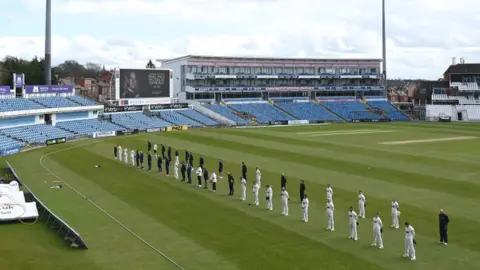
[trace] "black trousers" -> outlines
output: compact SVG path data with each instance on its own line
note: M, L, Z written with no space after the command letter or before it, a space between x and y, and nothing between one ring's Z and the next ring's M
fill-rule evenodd
M201 176L197 176L198 185L201 186L202 184L202 177Z
M165 170L167 175L169 175L169 166L166 166Z
M136 166L139 167L139 159L136 159Z
M182 182L185 182L185 172L182 172Z
M212 190L215 191L216 191L217 187L216 189L216 182L213 182L212 185Z
M151 170L151 162L148 162L148 170Z
M162 166L158 166L158 171L161 172L162 172Z
M448 234L446 226L445 228L440 228L440 242L447 243L448 243Z
M204 177L204 188L208 188L208 179Z
M229 195L234 195L234 188L233 184L229 184Z
M191 184L192 182L191 173L189 173L187 174L188 178L188 183Z

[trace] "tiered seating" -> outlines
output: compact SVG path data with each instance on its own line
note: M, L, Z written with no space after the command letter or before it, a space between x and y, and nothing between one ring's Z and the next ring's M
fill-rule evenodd
M382 110L386 112L387 116L392 120L397 121L406 121L410 119L404 114L404 113L400 111L393 105L387 101L382 101L377 100L373 101L367 101L368 104L374 108L377 108Z
M74 133L84 135L90 135L96 132L100 132L117 131L126 129L110 122L104 121L97 119L88 119L86 120L79 120L71 121L57 122L56 126Z
M181 114L182 114L198 122L208 126L216 125L220 124L214 120L192 109L188 109L186 110L181 110L177 112Z
M41 97L39 98L32 98L35 102L39 103L44 106L50 108L73 107L83 106L70 100L66 98L60 97Z
M312 102L276 102L275 105L286 111L294 116L299 119L304 120L309 120L330 121L341 121L341 119L334 115L324 108L319 105Z
M25 143L17 141L4 135L0 135L0 153L4 152L5 151L16 149L23 147L25 144Z
M267 123L271 121L282 121L295 120L293 117L277 109L270 104L266 103L250 103L248 104L227 104L232 108L237 111L241 112L245 112L254 116L257 122L262 123Z
M167 121L172 123L178 126L188 125L189 126L196 127L201 126L201 124L181 114L177 111L159 111L155 112L152 112Z
M155 128L166 127L171 126L171 124L162 120L157 118L153 118L149 117L142 113L125 113L121 114L112 114L112 123L125 127L129 129L140 129Z
M251 119L244 119L239 117L231 110L221 105L215 104L211 104L213 105L205 105L205 107L237 123L238 124L248 124L252 122Z
M0 112L15 111L26 110L45 109L45 107L28 99L20 98L9 98L7 99L0 99Z
M357 120L366 119L377 120L382 119L382 116L369 111L369 108L365 104L360 101L338 101L330 102L326 101L326 102L321 101L321 104L342 117L348 120Z
M83 106L91 106L98 105L93 101L84 97L80 96L71 96L73 97L69 97L69 99L77 103L78 103Z
M30 144L39 143L44 143L45 140L65 137L68 138L73 138L74 134L70 132L64 130L50 125L41 124L39 125L35 125L16 127L12 128L2 129L1 132L6 135L26 142Z

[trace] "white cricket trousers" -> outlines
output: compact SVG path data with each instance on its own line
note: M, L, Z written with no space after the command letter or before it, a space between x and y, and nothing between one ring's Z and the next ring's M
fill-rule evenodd
M124 156L124 161L127 165L128 163L128 156L126 153Z
M333 212L327 212L327 228L328 230L332 230L333 232L334 228L334 216Z
M123 154L121 153L120 152L118 156L120 161L122 161L123 157Z
M241 191L241 200L244 201L246 200L246 186L243 186L242 184Z
M304 222L308 222L308 207L304 207L303 210L303 220Z
M259 204L259 195L258 191L256 192L254 192L253 196L254 194L254 203L257 207Z
M360 202L360 200L358 204L359 210L358 216L364 218L365 216L365 206L364 202Z
M135 160L134 156L131 156L131 163L134 167L135 165Z
M383 242L381 230L379 229L374 228L373 231L373 245L377 245L377 243L379 247L383 247Z
M179 173L178 166L174 166L174 173L175 179L178 179L179 177Z
M288 200L286 199L282 199L282 215L288 216L289 209L288 206Z
M407 257L416 258L415 249L413 242L413 238L406 238L405 241L405 247L404 256Z
M398 217L398 212L396 211L392 211L392 227L397 228L398 230L399 226Z
M273 210L273 200L271 196L267 201L266 209L267 208L269 210Z
M356 222L350 222L350 236L349 238L356 240L358 239L357 234L357 226Z

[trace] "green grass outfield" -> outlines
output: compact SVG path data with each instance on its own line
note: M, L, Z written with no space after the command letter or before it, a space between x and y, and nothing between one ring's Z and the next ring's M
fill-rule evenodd
M1 226L0 269L129 269L177 269L173 264L69 188L54 190L49 188L58 177L86 196L148 243L187 270L207 270L332 269L411 269L433 270L448 269L478 269L480 260L480 210L480 139L473 139L389 145L380 142L439 139L480 135L480 124L400 123L348 124L248 129L197 129L188 131L148 134L81 141L48 147L8 157L20 177L45 203L84 237L90 249L85 251L68 249L44 224L27 225L17 224ZM196 164L201 153L210 172L217 169L218 158L224 161L226 171L231 171L237 179L235 197L228 197L226 180L219 180L219 192L215 193L162 176L155 172L142 171L114 160L112 155L114 143L145 150L148 139L155 143L163 143L179 149L183 160L185 148L194 152ZM249 206L239 200L239 180L242 160L249 166L248 203L253 199L251 189L255 166L259 166L263 174L262 184L272 184L274 189L274 212L266 212L264 200L259 207ZM393 198L398 200L402 211L401 222L407 220L415 227L417 234L417 262L401 259L404 245L404 231L390 228L390 202ZM349 232L347 217L348 207L355 204L359 188L367 197L367 217L359 226L359 242L347 240ZM326 183L334 188L336 231L327 233L324 207ZM385 250L369 248L372 240L372 217L379 210L383 217ZM449 228L450 246L438 245L438 210L443 207L452 220ZM310 200L310 222L302 224L298 191L299 179L305 179ZM280 172L287 174L291 200L289 217L280 216ZM94 168L94 164L101 164L102 168ZM265 187L259 197L264 198Z

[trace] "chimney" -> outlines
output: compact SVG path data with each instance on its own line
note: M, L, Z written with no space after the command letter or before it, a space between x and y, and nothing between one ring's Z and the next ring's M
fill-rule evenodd
M460 57L460 62L461 64L465 64L465 61L463 57L461 59Z
M456 65L456 58L454 57L452 57L452 65Z

